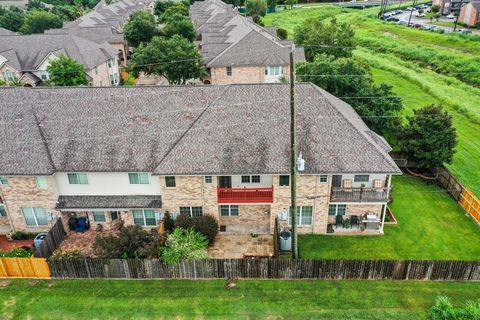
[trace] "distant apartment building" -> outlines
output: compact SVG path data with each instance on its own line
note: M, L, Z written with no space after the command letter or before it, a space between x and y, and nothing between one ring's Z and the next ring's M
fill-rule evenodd
M219 222L219 232L227 234L273 234L276 217L285 226L289 225L290 185L289 84L241 84L228 86L77 88L0 88L2 111L0 173L0 223L7 229L35 232L49 229L55 217L62 217L65 223L72 217L87 217L93 227L98 224L108 228L118 220L148 228L155 228L165 212L192 216L213 215ZM386 208L390 197L391 177L402 173L388 154L391 149L385 140L369 129L349 105L312 84L298 84L296 88L298 168L297 189L297 225L300 233L341 233L342 227L332 228L338 219L354 217L374 220L374 233L382 233Z
M197 45L203 56L208 75L204 79L204 83L212 84L247 83L262 83L279 82L282 77L288 78L290 66L290 53L294 47L293 42L279 39L276 34L275 28L264 28L256 24L249 18L240 15L236 9L220 0L195 1L191 6L189 14L197 30ZM294 52L294 58L296 62L305 60L303 48L297 48Z
M462 7L460 12L459 19L460 22L464 23L469 26L474 26L479 24L480 22L480 1L472 1Z
M442 15L455 14L459 14L461 9L462 5L466 4L470 1L468 0L433 0L432 5L436 5L440 6L440 11L438 12Z
M50 76L47 69L51 61L63 54L75 60L84 66L90 82L94 86L113 86L118 85L120 81L118 63L118 52L106 43L100 44L73 35L51 34L37 34L33 35L6 35L0 36L0 80L11 82L18 79L26 85L31 87L42 85L42 83L49 80Z

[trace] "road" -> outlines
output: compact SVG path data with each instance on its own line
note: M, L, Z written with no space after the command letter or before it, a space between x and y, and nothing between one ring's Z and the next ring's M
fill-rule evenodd
M444 29L446 33L450 33L453 32L453 27L446 26L440 25L435 24L436 21L430 22L430 18L420 18L415 16L416 12L415 10L412 15L411 22L411 24L420 24L426 26L435 26L440 29ZM408 23L410 14L410 11L405 11L400 14L393 16L399 19L400 21L404 21ZM449 19L445 17L440 17L438 22L453 22L456 20L454 19ZM461 29L468 29L466 28L458 25L457 27L457 31ZM475 33L479 33L480 31L474 29L470 29L471 31Z

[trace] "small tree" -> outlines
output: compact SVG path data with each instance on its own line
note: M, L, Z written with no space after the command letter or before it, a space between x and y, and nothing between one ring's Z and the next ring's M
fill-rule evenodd
M182 3L176 3L176 4L169 6L165 11L159 18L159 19L162 23L166 23L167 21L171 21L179 18L180 17L187 17L188 15L189 7Z
M267 3L263 0L247 0L246 3L246 7L250 16L254 16L261 17L265 16L266 14Z
M292 9L293 9L293 6L297 4L298 4L298 0L285 0L285 4L291 7L289 8Z
M432 5L430 9L432 14L435 15L439 14L441 8L440 5Z
M19 8L12 6L6 8L0 7L0 27L16 32L20 29L23 23L25 17L25 13Z
M414 116L407 116L409 123L399 134L398 141L399 145L402 151L407 154L409 158L416 162L420 168L433 168L441 166L445 163L451 163L455 152L455 147L457 144L456 131L452 124L452 116L445 112L441 106L431 105L414 111Z
M156 256L156 245L154 236L147 232L137 225L124 226L120 226L118 237L114 235L102 236L98 236L95 240L93 246L94 253L99 257L104 258L144 258Z
M183 259L192 260L208 258L207 249L208 242L207 238L192 228L190 229L176 228L168 237L164 248L160 248L160 253L164 261L169 264L174 264Z
M42 33L46 30L54 28L61 28L63 24L62 20L59 17L52 13L44 11L33 11L28 13L24 20L22 25L19 31L24 34L29 34Z
M148 74L154 74L165 77L170 84L185 84L187 80L192 79L200 78L205 75L205 71L201 55L196 48L193 43L184 38L179 35L175 35L169 39L161 37L155 37L147 44L141 44L135 51L130 59L128 68L136 77L141 72Z
M174 222L174 226L177 228L179 228L188 229L193 228L194 224L193 225L193 220L189 215L185 214L179 214L176 218Z
M276 33L279 38L283 40L287 39L288 37L288 31L285 29L281 28L277 28Z
M333 56L336 58L343 57L351 57L356 45L356 42L354 37L355 33L351 26L346 23L337 23L336 19L332 18L328 24L319 18L314 18L306 21L300 26L295 29L295 43L305 46L306 60L313 61L316 55L322 53Z
M72 59L63 54L61 54L58 58L50 62L49 67L48 65L47 70L50 76L50 82L57 86L73 86L88 85L89 83L85 70L83 65Z
M206 237L209 243L209 244L213 242L215 238L218 233L218 223L216 219L211 215L201 215L203 216L194 217L193 220L194 229L199 232Z
M130 46L137 47L140 43L144 43L148 42L158 33L154 16L148 12L144 11L137 11L131 15L129 21L125 24L123 32L125 38Z
M169 20L162 29L162 33L165 37L170 38L177 34L181 36L190 41L194 40L196 36L196 32L193 24L190 19L183 17L179 19L173 20Z
M174 221L171 216L168 210L167 210L164 215L163 219L163 223L166 231L170 232L174 230Z

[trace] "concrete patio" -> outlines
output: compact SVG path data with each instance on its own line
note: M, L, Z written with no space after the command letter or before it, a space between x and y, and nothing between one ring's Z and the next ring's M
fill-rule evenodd
M246 256L262 256L266 257L273 256L274 252L273 243L273 235L258 235L257 237L253 237L249 234L245 235L219 234L212 245L208 249L209 256L213 258L243 258Z

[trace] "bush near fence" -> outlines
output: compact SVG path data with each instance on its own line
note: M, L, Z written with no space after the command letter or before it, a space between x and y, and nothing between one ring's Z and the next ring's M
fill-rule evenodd
M339 280L343 279L392 280L431 280L454 281L480 281L480 261L426 261L404 260L399 261L379 260L300 260L268 259L218 259L181 261L173 265L168 265L157 259L86 259L52 259L48 261L53 278L113 278L192 279L214 279L237 278L262 279L316 279Z

